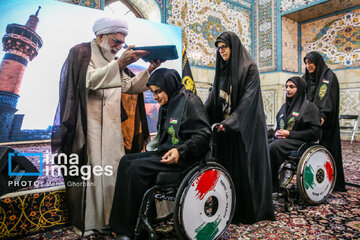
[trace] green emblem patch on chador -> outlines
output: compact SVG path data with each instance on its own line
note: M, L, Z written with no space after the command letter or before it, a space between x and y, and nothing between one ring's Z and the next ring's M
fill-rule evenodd
M322 100L326 94L327 90L327 86L328 85L324 84L320 87L319 92L319 96L320 100Z
M179 143L179 139L175 137L175 130L173 126L172 126L168 128L168 132L171 137L172 144L174 145L178 143Z
M292 130L293 127L295 123L295 118L293 117L291 117L288 122L287 125L287 130L290 130L288 131Z
M280 121L279 126L280 124L280 129L284 129L285 127L285 123L283 118L281 118Z

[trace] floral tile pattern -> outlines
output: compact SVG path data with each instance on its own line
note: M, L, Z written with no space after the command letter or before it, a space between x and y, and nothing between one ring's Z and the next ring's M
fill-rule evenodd
M275 109L274 105L275 101L275 90L262 90L262 97L264 106L264 110L266 118L266 124L274 126L275 122Z
M128 0L128 1L134 8L138 10L145 19L147 19L160 22L164 20L164 18L163 9L164 5L162 0Z
M284 17L282 17L282 70L290 72L298 72L298 60L299 56L298 51L298 23L288 18Z
M104 9L105 5L105 1L103 0L58 0L58 1L70 3L76 4L82 6L98 9Z
M303 8L309 7L322 2L326 1L328 0L281 0L280 5L280 12L283 14L296 11Z
M251 20L251 10L241 7L240 5L219 0L211 0L189 1L174 0L172 1L167 1L166 8L166 23L173 25L178 26L183 28L183 45L187 47L187 55L191 65L214 68L215 64L216 52L214 44L216 37L221 33L225 31L233 31L239 36L244 46L251 52L251 28L250 24Z
M349 67L360 67L360 9L355 9L349 12L344 13L307 23L301 25L302 41L301 45L303 49L302 54L302 59L308 51L319 51L322 55L329 66L334 69L339 69Z
M360 112L360 88L350 88L346 89L341 89L340 92L340 110L339 108L340 115L350 115L359 114ZM343 121L345 126L348 121L344 120ZM360 123L360 119L358 119L358 123Z
M261 1L254 1L254 8L255 14L254 18L255 38L255 52L254 56L259 68L260 72L264 72L273 71L277 69L277 34L277 23L276 18L277 14L276 7L276 0L263 0Z

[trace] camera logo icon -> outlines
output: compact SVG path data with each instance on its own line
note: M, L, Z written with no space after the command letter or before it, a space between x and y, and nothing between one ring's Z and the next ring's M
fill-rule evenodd
M8 172L9 176L43 176L43 154L41 153L19 153L16 151L12 153L8 153ZM40 167L39 172L26 172L23 170L19 169L20 167L18 166L17 165L13 171L12 166L12 162L13 162L15 157L22 157L20 156L29 157L39 157L40 163Z

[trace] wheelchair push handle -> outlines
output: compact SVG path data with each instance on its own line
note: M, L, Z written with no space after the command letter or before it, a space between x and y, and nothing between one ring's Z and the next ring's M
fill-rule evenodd
M217 134L217 128L222 124L220 123L214 123L211 127L212 137L211 135L210 148L210 156L206 158L210 160L208 161L212 161L216 162L217 161L215 155L216 157L216 147L217 143L215 134Z
M221 123L220 123L214 123L211 127L211 131L213 132L217 130L215 129L221 125Z

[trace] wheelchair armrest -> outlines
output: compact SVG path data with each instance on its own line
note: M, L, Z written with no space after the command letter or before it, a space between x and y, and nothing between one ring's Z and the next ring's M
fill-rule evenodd
M291 150L289 157L296 158L298 157L298 150L293 150L292 152Z
M159 172L156 177L155 182L156 185L160 185L175 184L181 179L181 172Z
M298 153L298 157L301 157L302 155L306 150L307 149L311 146L315 145L317 143L315 142L305 142L307 143L303 143L299 148L297 151Z
M308 148L313 145L317 143L313 142L307 142L305 143L304 143L296 150L291 151L288 157L290 161L291 160L297 162L297 161Z

